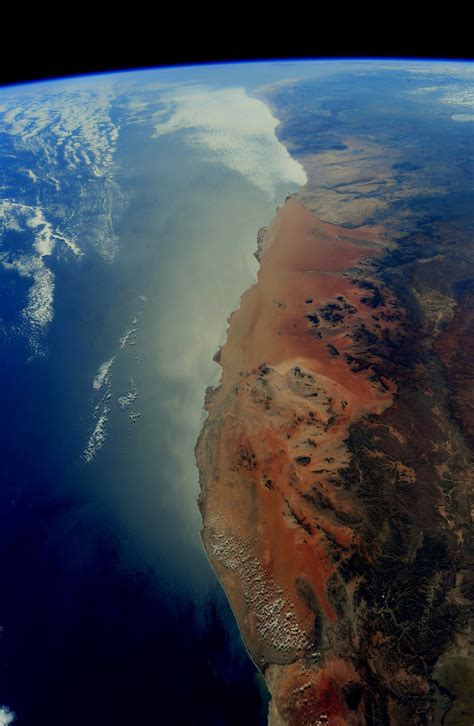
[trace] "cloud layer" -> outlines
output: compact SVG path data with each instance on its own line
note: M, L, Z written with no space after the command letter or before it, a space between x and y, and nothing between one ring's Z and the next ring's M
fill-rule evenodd
M200 88L176 89L165 97L169 105L170 117L156 124L155 136L161 136L186 129L189 142L201 147L204 158L212 162L221 162L240 174L260 188L270 199L275 196L277 185L287 183L302 185L308 180L301 164L291 157L284 145L277 138L275 130L279 122L264 103L247 95L243 88L216 89Z

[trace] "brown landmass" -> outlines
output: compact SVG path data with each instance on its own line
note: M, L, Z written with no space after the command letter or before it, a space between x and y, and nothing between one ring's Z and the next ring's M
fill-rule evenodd
M451 402L456 419L460 422L472 445L474 445L474 353L470 342L474 340L474 286L471 280L460 293L460 299L449 325L446 329L436 340L434 346L440 357L445 367L452 394Z
M347 189L338 207L332 190L318 188L319 171L301 192L287 199L268 228L261 230L258 241L258 280L242 297L239 310L231 316L226 342L216 356L223 370L220 385L206 394L207 418L195 451L200 474L204 546L229 598L251 656L264 675L272 696L268 723L296 726L473 724L472 659L470 655L469 618L473 592L471 514L473 474L472 441L474 434L474 353L461 343L474 334L474 288L461 282L474 273L467 241L458 235L459 250L464 243L462 263L454 241L448 254L441 248L446 230L434 242L421 234L408 238L403 248L395 244L389 209L386 224L361 224L374 210L369 194L365 209ZM387 172L378 149L370 168L377 180ZM353 180L371 190L371 179ZM451 293L453 283L460 286L456 300ZM315 215L326 209L325 222Z

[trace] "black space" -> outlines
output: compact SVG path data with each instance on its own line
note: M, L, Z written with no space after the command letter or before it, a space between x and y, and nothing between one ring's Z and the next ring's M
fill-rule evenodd
M116 5L102 20L97 5L92 12L81 6L81 12L53 13L40 6L26 12L12 9L13 18L4 21L0 54L0 85L67 76L136 68L250 60L310 58L421 58L467 60L473 58L473 45L469 35L470 25L459 20L459 16L438 18L433 13L417 22L412 11L408 18L400 8L381 11L341 8L331 10L324 6L255 6L249 11L243 6L187 6L167 3L166 8L155 5L153 17L138 8L125 12ZM439 22L439 29L432 26Z

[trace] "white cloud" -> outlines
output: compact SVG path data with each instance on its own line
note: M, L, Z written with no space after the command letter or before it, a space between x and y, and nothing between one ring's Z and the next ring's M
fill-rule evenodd
M474 120L474 114L455 114L451 116L451 119L458 122L473 122Z
M158 137L184 129L188 132L187 139L202 150L203 157L210 161L223 163L252 182L271 198L275 196L277 185L288 183L303 185L308 181L303 167L291 157L286 148L278 139L275 132L278 122L264 103L247 95L243 88L217 89L199 87L194 89L178 89L165 96L171 112L171 118L157 123L154 135Z
M119 130L110 118L110 108L115 95L111 84L97 83L86 85L76 80L55 85L51 85L40 94L36 88L30 94L26 91L8 94L0 109L3 113L3 123L9 133L20 138L22 145L36 151L40 146L53 162L60 156L64 156L72 171L84 161L91 166L95 176L105 176L110 173L113 155L118 136Z
M469 111L474 112L474 88L471 82L467 83L463 82L454 84L450 78L448 84L445 80L437 85L421 86L410 92L413 95L432 95L436 102L449 106L456 106L463 107Z
M4 706L0 706L0 726L8 726L14 722L16 714L9 709L8 707Z
M134 380L132 378L130 382L130 387L126 394L124 394L117 399L118 404L122 411L125 411L131 407L136 400L138 396L138 392L137 387Z
M83 452L83 459L88 464L93 460L98 452L102 447L107 437L107 432L106 427L110 410L106 405L97 421L96 425L89 439Z
M95 377L94 377L92 385L95 391L99 391L104 384L108 384L110 371L115 360L115 355L109 359L103 362L99 367Z
M77 238L81 244L90 242L103 257L111 260L116 252L117 240L113 226L113 213L123 205L123 198L115 179L115 154L120 129L111 116L111 109L116 97L113 82L76 79L59 83L51 83L41 87L7 89L0 104L0 121L3 129L10 137L15 153L34 155L29 162L33 169L25 170L31 182L39 187L37 191L55 204L67 224L68 234L66 243L74 253L78 255ZM51 195L51 188L63 191L63 198ZM70 204L67 192L73 193L74 205ZM71 245L71 236L75 241Z
M24 332L28 338L33 352L37 355L43 353L43 338L47 327L53 320L55 279L54 274L47 264L47 259L53 254L57 242L61 242L78 257L82 253L73 240L69 239L59 231L47 220L43 209L37 206L32 206L3 199L0 203L0 264L4 269L15 272L20 276L32 280L27 294L26 303L20 313L25 325ZM21 233L31 231L31 251L1 253L1 241L4 233L10 231Z

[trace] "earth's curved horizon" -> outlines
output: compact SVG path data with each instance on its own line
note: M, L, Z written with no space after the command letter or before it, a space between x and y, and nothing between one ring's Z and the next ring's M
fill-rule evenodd
M0 338L4 383L2 436L7 454L2 463L0 562L6 596L0 600L0 724L62 726L139 723L317 726L473 725L474 717L472 630L473 573L472 546L474 407L473 349L474 223L474 66L468 62L350 58L265 61L149 69L51 80L0 88L0 276Z

